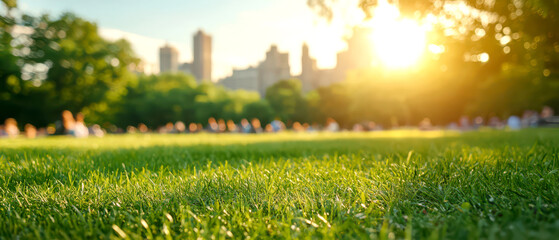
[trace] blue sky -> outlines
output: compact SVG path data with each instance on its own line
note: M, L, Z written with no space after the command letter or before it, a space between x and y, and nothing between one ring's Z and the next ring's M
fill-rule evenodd
M133 44L138 55L155 68L157 64L157 55L158 47L167 41L179 49L181 61L189 61L192 57L192 33L201 28L213 36L214 75L216 80L229 74L232 68L240 68L256 64L264 58L265 53L271 44L277 44L280 50L289 52L292 73L297 74L300 70L300 49L303 42L309 43L312 55L317 56L319 66L328 67L335 65L335 54L346 46L341 38L347 31L344 26L348 22L345 18L329 23L314 14L306 5L306 0L199 0L195 1L185 0L99 0L95 1L77 0L19 0L18 5L23 11L34 14L48 13L54 16L66 11L73 12L86 19L97 23L101 30L102 35L110 39L125 37ZM350 7L355 6L354 0L350 0L340 8L344 13L337 16L354 16L357 12Z

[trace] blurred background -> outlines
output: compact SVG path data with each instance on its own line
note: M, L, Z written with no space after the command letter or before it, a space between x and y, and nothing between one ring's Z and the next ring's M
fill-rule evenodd
M2 0L0 18L0 136L16 136L23 134L29 137L63 134L76 136L101 135L107 133L142 132L178 133L183 132L274 132L290 129L297 131L374 131L399 128L448 129L512 128L556 126L559 120L554 114L559 108L559 0L379 0L183 1L134 1Z

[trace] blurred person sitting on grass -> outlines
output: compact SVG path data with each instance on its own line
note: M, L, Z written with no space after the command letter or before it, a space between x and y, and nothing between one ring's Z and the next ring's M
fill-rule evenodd
M237 133L239 129L233 120L228 120L227 123L227 128L229 132L233 133Z
M510 116L507 121L507 127L512 130L517 130L521 129L521 120L518 116L512 115L514 116Z
M332 132L336 132L340 130L340 127L338 123L332 118L329 118L326 120L325 131Z
M357 123L353 125L352 130L354 132L362 132L364 131L364 127L361 124Z
M277 118L270 123L270 124L272 128L273 132L279 132L285 130L285 124L278 118Z
M25 127L25 136L28 138L36 138L37 134L37 130L34 126L30 124L26 124Z
M4 129L5 135L11 138L17 137L20 133L20 131L18 127L17 126L17 121L13 118L9 118L5 120Z
M271 124L267 124L264 129L264 132L268 133L272 133L274 132L273 128Z
M304 131L304 127L297 121L295 121L292 126L292 130L295 132L302 132Z
M81 138L88 137L89 135L89 130L85 124L84 119L84 114L80 112L81 113L76 114L76 121L74 127L74 136L77 137Z
M220 119L216 122L218 122L218 129L219 133L223 133L226 132L227 129L225 121L222 119Z
M219 131L219 127L217 122L215 118L214 117L210 117L208 120L208 131L212 133L218 133Z
M190 133L194 133L198 132L198 127L196 123L190 123L189 126L189 131Z
M91 135L97 137L102 137L106 134L105 130L102 129L100 125L96 124L93 124L89 129L90 136Z
M424 118L419 124L419 130L427 131L432 130L434 130L433 126L431 122L430 118Z
M241 121L241 133L251 133L252 129L252 127L247 119L243 118Z
M263 129L262 129L260 120L256 118L253 118L251 121L252 129L251 133L262 133L263 131Z
M554 117L554 111L551 107L547 106L544 106L541 112L541 115L540 115L542 119L546 119L549 118Z
M130 125L126 127L126 133L130 134L134 134L137 133L137 128L133 126L130 126Z
M64 134L70 135L74 136L75 126L75 121L73 116L71 112L67 110L66 110L62 112L62 121L64 129Z
M139 127L137 128L140 133L147 133L149 132L149 128L143 123L141 123L137 126Z
M81 138L89 136L89 130L86 126L84 120L84 115L81 113L76 114L75 120L73 114L68 110L66 110L62 112L62 119L64 130L64 134L70 135L72 136Z
M179 133L184 133L186 130L186 125L181 121L177 121L175 124L175 128L178 134Z

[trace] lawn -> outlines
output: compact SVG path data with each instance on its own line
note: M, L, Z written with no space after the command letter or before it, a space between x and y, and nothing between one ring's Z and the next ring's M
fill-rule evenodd
M470 238L525 239L553 239L559 236L559 129L531 129L520 131L441 132L399 131L365 133L338 133L255 135L127 135L82 139L58 137L31 140L23 139L0 139L0 239L78 239L83 238L106 239L124 238L141 239L227 238L258 239L264 238L397 239L466 239Z

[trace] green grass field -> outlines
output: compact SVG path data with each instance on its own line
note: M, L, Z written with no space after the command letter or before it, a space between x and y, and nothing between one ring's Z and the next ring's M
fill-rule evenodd
M286 133L275 135L129 135L82 139L59 137L30 140L24 139L0 139L0 239L78 239L83 238L106 239L124 238L139 239L229 238L256 239L266 238L397 239L530 239L553 239L559 237L559 129L532 129L515 132L490 131L464 133L446 132L397 131L373 133L304 134Z

